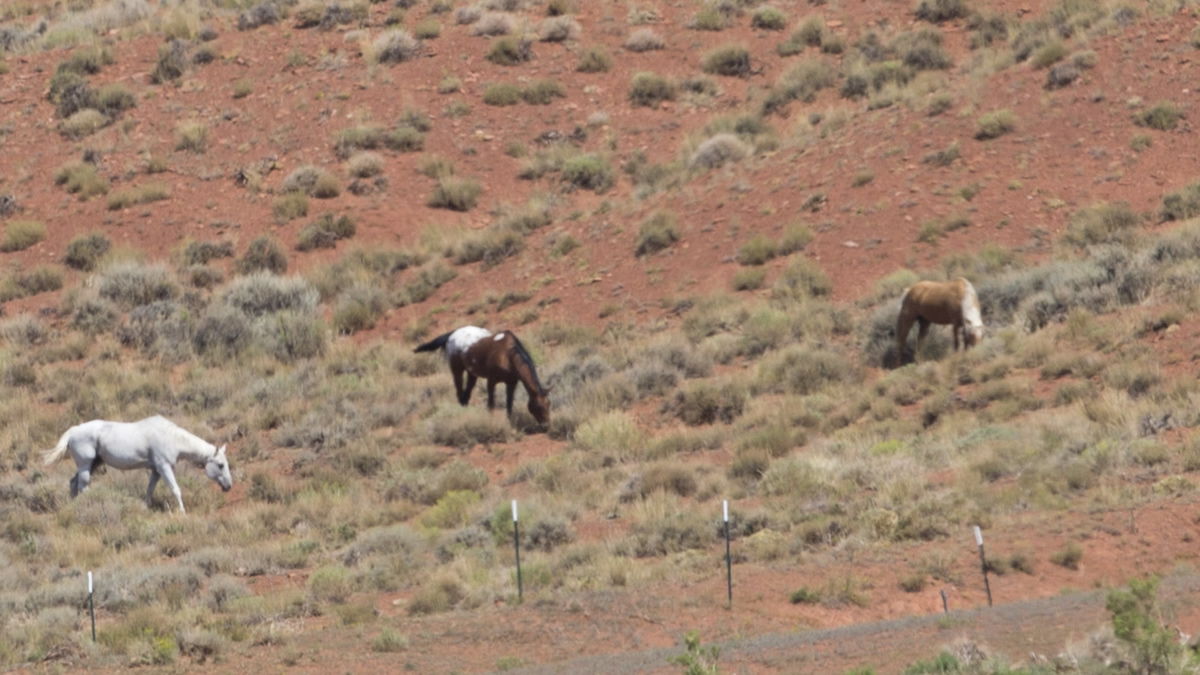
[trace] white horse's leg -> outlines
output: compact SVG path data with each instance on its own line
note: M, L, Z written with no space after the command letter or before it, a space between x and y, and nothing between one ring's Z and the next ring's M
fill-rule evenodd
M162 464L157 467L157 472L170 488L177 501L181 515L186 513L184 507L182 500L181 491L176 481L172 468L166 464Z
M72 482L72 498L87 490L90 483L90 468L80 468Z
M149 484L146 496L146 504L148 508L152 507L152 497L159 479L159 473L152 467L150 470L150 477Z

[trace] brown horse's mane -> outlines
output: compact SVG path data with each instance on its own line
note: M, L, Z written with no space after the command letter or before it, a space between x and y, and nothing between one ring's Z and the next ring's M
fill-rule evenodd
M534 384L536 384L539 394L546 395L547 391L540 381L532 358L522 343L515 334L509 331L509 334L512 338L516 349L516 353L529 368Z

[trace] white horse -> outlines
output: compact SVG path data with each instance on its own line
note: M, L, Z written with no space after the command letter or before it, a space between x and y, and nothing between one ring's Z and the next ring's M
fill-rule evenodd
M232 478L224 444L220 449L174 424L163 416L154 416L131 423L94 420L67 429L55 448L44 454L44 463L48 465L58 460L69 449L77 466L77 474L70 480L70 493L73 498L88 488L91 474L99 465L106 464L120 470L148 468L151 473L146 499L148 507L159 478L165 480L178 502L180 513L185 513L180 489L175 479L173 467L180 458L204 467L207 476L218 483L225 492L232 488Z

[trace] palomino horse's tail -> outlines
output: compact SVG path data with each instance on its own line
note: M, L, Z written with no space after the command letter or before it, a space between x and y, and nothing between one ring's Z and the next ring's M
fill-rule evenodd
M414 353L429 352L445 348L453 331L441 335L428 342L420 345L414 349Z
M75 428L73 427L63 434L55 448L48 451L43 455L43 461L45 465L49 465L61 458L68 448L71 435Z

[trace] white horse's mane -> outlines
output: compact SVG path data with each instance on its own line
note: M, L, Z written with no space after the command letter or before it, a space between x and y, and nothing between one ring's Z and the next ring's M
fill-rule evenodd
M140 421L140 424L144 424L155 428L155 430L180 446L179 456L197 462L203 462L216 454L217 448L212 444L186 430L161 415L157 415Z

